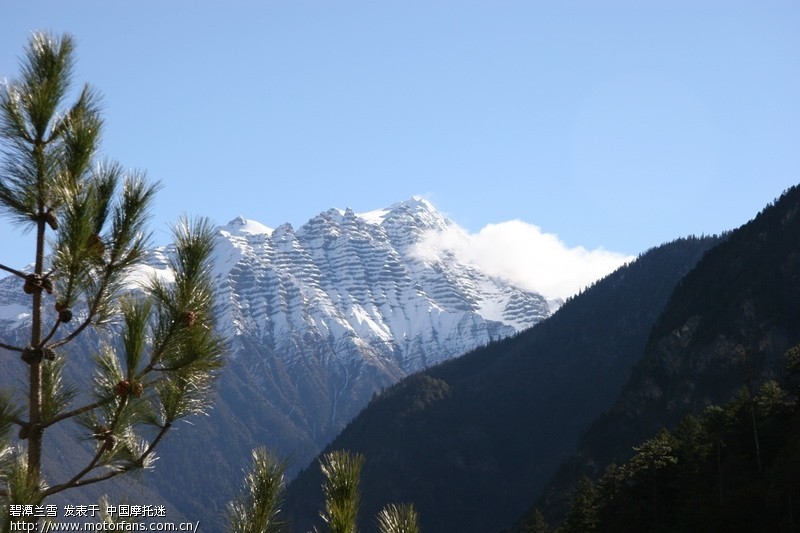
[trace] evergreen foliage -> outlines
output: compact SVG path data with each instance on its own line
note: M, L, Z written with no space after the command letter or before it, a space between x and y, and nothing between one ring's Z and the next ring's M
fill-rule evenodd
M229 533L267 533L285 531L290 525L278 519L283 499L285 463L277 460L263 448L257 448L253 453L253 464L244 481L244 487L237 499L227 505L228 529ZM360 475L364 460L364 455L339 450L326 453L320 460L320 471L323 477L321 488L324 496L324 506L319 515L330 533L356 533L358 529L358 517L360 505ZM389 504L375 516L380 533L419 533L418 515L412 504ZM318 531L315 525L312 530Z
M325 479L322 487L325 500L325 506L320 516L327 525L330 533L357 533L357 524L360 502L360 493L359 484L361 471L364 461L364 456L359 454L352 454L346 451L334 451L325 455L320 462L320 467Z
M245 477L245 487L238 499L228 504L227 513L229 521L229 533L274 533L282 531L283 524L279 519L280 509L285 482L284 474L286 469L286 464L277 460L263 448L257 448L252 452L253 462L251 470Z
M538 508L534 508L530 516L526 521L525 526L525 531L532 533L550 533L550 529L542 513Z
M412 504L404 504L400 505L390 504L380 511L377 516L378 526L380 533L419 533L418 515Z
M176 243L171 262L174 281L150 280L136 292L130 291L130 275L143 258L148 243L147 220L158 186L148 182L141 173L125 173L117 163L97 161L102 129L98 94L88 85L83 87L74 103L66 106L74 63L73 38L37 32L31 39L20 64L21 76L0 89L0 138L3 144L0 165L0 211L25 232L32 230L35 253L33 267L24 271L0 263L0 268L20 279L20 289L30 296L30 341L20 346L2 338L0 352L4 367L26 376L18 395L28 399L20 410L11 401L12 394L0 394L0 505L37 504L57 493L151 467L156 447L176 421L207 410L211 383L220 365L223 345L214 328L212 282L208 266L214 234L208 221L180 221L174 228ZM77 444L88 444L86 466L64 479L53 479L43 470L43 458L54 451L45 445L44 434L58 423L73 422L79 426ZM72 342L82 334L90 335L97 344L93 368L76 368ZM68 380L65 369L72 364L75 380ZM4 510L3 527L8 530L10 520ZM11 425L19 428L16 438L10 436ZM25 366L12 364L20 358Z
M727 431L733 416L739 429L746 432L736 445L750 444L739 451L751 459L749 467L764 476L769 468L770 447L764 413L798 394L792 363L798 352L790 347L800 342L800 216L800 187L792 187L751 221L728 234L726 239L708 252L678 284L658 320L653 325L642 356L612 408L588 427L579 442L576 454L559 468L536 503L553 523L562 521L567 505L566 496L582 476L598 480L607 464L628 462L635 446L664 428L677 428L688 414L698 417L711 437L705 441L698 438L683 442L709 448L716 473L708 478L718 499L727 500L729 488L725 473L725 448L731 445L731 435ZM668 465L656 475L656 499L647 498L647 507L637 506L639 522L647 514L662 519L662 473L671 470ZM736 409L714 408L732 401ZM787 349L789 365L782 364Z
M782 384L767 380L752 397L745 387L728 404L708 408L700 418L687 416L672 433L663 428L655 437L632 449L637 453L621 466L610 466L599 479L595 490L585 485L590 483L585 477L579 484L562 531L607 531L612 532L683 531L795 531L800 510L800 401L787 396ZM759 446L753 440L753 418L759 431ZM591 515L586 509L595 509L595 523L583 518ZM578 530L572 526L577 523L576 517L582 518Z
M594 486L590 480L584 477L579 481L572 498L570 509L563 528L564 533L587 533L596 530L598 523L597 510L598 506L597 499L597 494Z

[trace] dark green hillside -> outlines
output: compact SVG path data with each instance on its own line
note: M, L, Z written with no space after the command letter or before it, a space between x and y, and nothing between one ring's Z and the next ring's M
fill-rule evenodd
M710 406L697 417L689 415L671 432L664 430L634 448L634 456L622 465L609 465L593 489L586 478L579 484L584 497L573 497L563 533L592 531L605 532L686 531L723 532L746 531L792 532L797 530L797 517L800 513L800 405L792 382L800 378L800 349L795 348L790 352L794 360L781 383L770 379L752 393L743 387L732 401L723 406Z
M554 316L522 334L488 346L403 381L376 398L328 448L362 452L367 459L362 472L363 517L373 516L386 502L413 502L420 514L423 531L497 531L520 515L542 488L544 482L575 445L579 432L613 403L645 345L650 330L677 283L717 240L688 238L655 248L568 301ZM319 469L315 462L290 485L285 509L294 522L294 531L307 531L321 506ZM374 523L363 522L364 531L374 530Z
M730 234L726 241L708 253L691 273L682 280L650 335L644 356L612 410L598 420L582 438L577 456L562 466L539 501L539 506L548 510L551 517L562 516L572 486L583 474L595 479L607 463L624 461L633 454L632 446L652 437L663 427L672 428L686 415L700 413L707 405L727 403L742 388L755 392L765 381L779 377L785 351L800 340L800 187L791 189L751 221Z

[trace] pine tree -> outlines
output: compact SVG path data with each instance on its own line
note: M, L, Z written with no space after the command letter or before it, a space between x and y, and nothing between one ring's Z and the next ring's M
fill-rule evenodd
M532 533L549 533L550 529L543 515L539 509L535 508L531 515L526 521L525 525L526 529L525 530Z
M579 482L575 489L571 502L569 511L566 517L563 529L564 533L582 533L594 531L597 529L599 523L598 514L598 497L596 489L594 485L587 477L583 477Z
M320 465L324 477L323 490L325 502L325 506L321 516L331 533L357 533L357 521L360 504L360 474L364 460L364 456L360 454L355 454L345 451L334 451L323 456Z
M800 345L796 345L789 349L785 354L785 373L787 386L789 387L791 393L795 395L796 398L800 398Z
M380 533L419 533L418 514L414 508L413 504L406 504L400 505L392 504L388 504L377 514L378 529Z
M32 269L23 271L0 263L1 269L20 279L20 290L30 296L30 337L22 342L0 338L0 360L4 369L23 372L25 405L18 409L9 396L0 394L0 505L37 504L57 493L151 467L155 448L178 419L206 410L210 383L221 363L222 342L214 330L212 284L207 265L213 246L213 228L206 220L179 222L174 229L176 244L171 260L174 281L149 280L139 291L125 290L133 268L142 261L148 245L147 221L157 188L140 173L127 174L118 163L97 161L102 127L98 93L85 84L73 104L66 106L74 63L74 39L38 33L31 38L20 64L21 76L0 88L0 138L3 144L0 165L0 212L31 237L36 250ZM50 479L42 467L44 457L57 451L45 447L43 436L54 424L77 422L83 435L75 442L91 442L88 463L66 479ZM94 341L101 340L92 360L73 341L87 333ZM68 384L66 368L71 365L75 379ZM14 365L14 353L25 363ZM17 438L11 436L11 427L18 427Z
M651 481L654 525L658 528L659 519L658 512L658 492L657 473L669 465L676 465L677 459L674 454L675 440L666 429L662 429L656 436L633 448L636 454L630 462L634 472L646 473Z
M723 472L722 451L725 437L729 423L728 414L725 410L718 406L708 406L703 413L703 422L707 432L715 447L715 457L717 476L717 487L719 508L722 509L725 499L723 484Z
M253 459L253 468L245 477L245 488L237 500L228 504L227 511L230 525L229 529L230 533L270 533L282 531L282 524L279 519L280 507L285 486L285 477L286 463L277 460L263 448L258 448L252 451Z

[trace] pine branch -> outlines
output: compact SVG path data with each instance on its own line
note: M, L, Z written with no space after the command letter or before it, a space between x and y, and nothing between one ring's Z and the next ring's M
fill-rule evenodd
M40 344L42 348L50 341L57 331L59 327L62 322L60 318L60 316L56 321L48 335L42 340Z
M86 329L91 323L93 319L98 313L107 289L110 283L111 274L110 273L110 264L108 269L107 269L100 286L90 307L88 315L84 321L72 332L64 338L54 343L51 347L56 348L64 345L72 341Z
M97 316L101 309L104 299L108 294L113 282L114 277L120 274L128 267L135 262L135 258L130 256L139 256L138 246L142 243L137 243L131 252L118 260L111 260L105 266L102 279L99 287L95 295L86 318L77 328L66 337L53 344L51 348L56 348L64 345L72 341L78 336L91 324L93 319Z
M0 348L6 349L6 350L18 352L20 353L24 351L24 348L14 346L10 345L0 342Z
M135 469L141 467L144 462L154 449L166 433L170 426L169 422L161 427L160 431L153 441L141 455L140 457L117 469L108 471L104 474L91 478L77 480L70 484L66 483L55 485L43 491L43 496L46 497L63 491L69 489L88 485L107 480Z
M58 415L43 423L43 427L46 428L64 420L86 413L110 403L113 399L113 397L109 397L104 399Z
M153 453L154 450L171 426L171 422L167 421L160 429L159 433L157 435L142 455L134 462L134 466L141 467L148 456Z
M228 503L226 513L229 521L229 533L276 533L283 530L283 523L278 519L284 492L286 463L278 460L263 448L258 448L252 451L253 467L246 475L243 489L235 500Z
M66 483L58 485L55 485L43 491L43 496L46 497L70 489L104 481L125 473L133 469L135 465L126 468L125 467L115 470L111 470L104 474L93 478L78 480L71 484Z
M323 456L320 462L320 467L324 476L323 489L325 500L324 510L319 514L326 523L331 533L357 533L357 519L360 503L359 479L362 466L364 462L364 456L360 454L352 454L346 451L333 451Z
M75 484L96 467L97 463L99 462L102 456L108 451L101 445L95 455L86 467L75 475L74 477L67 482L63 484L66 488L76 486Z
M0 264L0 269L15 275L23 279L25 279L27 275L25 273L7 266Z
M169 346L172 339L178 331L177 322L173 321L162 340L162 343L158 346L153 348L152 355L149 362L145 368L137 374L136 379L140 379L154 370L162 370L155 367L166 354L168 346Z
M108 451L104 445L101 445L93 458L86 467L76 474L67 482L62 484L65 489L76 486L79 481L91 471L94 469L104 454ZM127 400L123 398L120 402L115 411L113 419L108 430L109 435L112 435L114 430L125 407Z
M399 505L389 504L381 510L377 516L378 526L380 533L419 533L418 518L418 514L412 504Z

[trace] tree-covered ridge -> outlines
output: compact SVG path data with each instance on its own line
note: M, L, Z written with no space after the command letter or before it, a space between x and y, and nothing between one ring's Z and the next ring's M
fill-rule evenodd
M681 280L651 331L642 357L613 407L593 423L581 438L576 453L560 467L536 503L548 519L557 523L563 518L571 490L583 475L596 480L607 464L628 461L633 446L653 435L662 427L674 427L688 414L699 416L707 406L725 404L735 396L743 384L755 390L764 382L778 379L783 363L783 354L800 340L800 219L800 187L793 187L746 224L728 234L724 242L708 252L692 271Z
M589 423L614 401L644 347L651 326L657 318L677 282L718 239L714 238L687 238L657 247L570 299L555 315L522 334L484 347L402 381L379 396L335 439L328 449L349 449L367 456L363 474L365 516L373 516L389 501L413 501L420 514L420 525L424 530L478 532L501 529L524 511L541 489L543 483ZM299 531L310 527L321 504L317 488L322 483L317 468L308 468L288 487L286 508ZM375 525L363 524L365 532Z
M769 380L752 392L749 387L742 387L730 402L722 406L710 406L697 416L688 415L671 431L664 429L648 440L633 448L634 457L620 465L610 464L595 485L584 477L574 492L571 507L561 531L565 533L595 531L623 532L668 531L788 531L796 531L800 522L800 346L788 351L786 370L779 381Z

